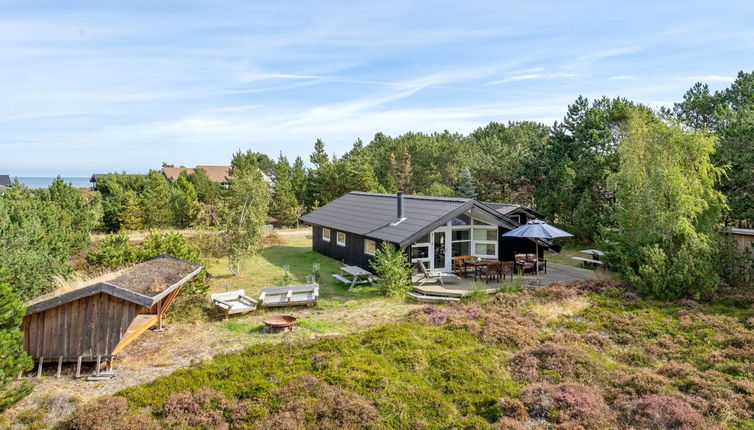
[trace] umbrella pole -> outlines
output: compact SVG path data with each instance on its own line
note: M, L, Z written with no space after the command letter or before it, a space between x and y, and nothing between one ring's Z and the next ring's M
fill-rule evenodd
M535 239L535 267L536 275L537 279L539 279L539 275L538 268L539 264L538 247L538 241L537 243Z

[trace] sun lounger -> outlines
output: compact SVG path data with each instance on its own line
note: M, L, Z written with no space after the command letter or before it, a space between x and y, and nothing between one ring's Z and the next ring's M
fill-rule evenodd
M262 307L302 306L300 305L312 306L316 305L319 294L319 288L318 284L309 284L305 285L278 287L268 287L261 290L259 301Z

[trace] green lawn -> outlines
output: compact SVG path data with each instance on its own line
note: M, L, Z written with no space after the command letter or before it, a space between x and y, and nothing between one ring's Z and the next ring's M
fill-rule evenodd
M312 274L312 266L316 263L320 265L320 305L329 306L354 301L361 301L377 297L376 287L368 286L360 286L349 292L347 286L336 281L331 275L338 272L341 263L311 250L311 236L281 236L282 243L267 245L260 254L245 259L242 263L242 273L236 277L230 273L225 259L210 259L207 269L211 276L211 292L216 292L243 289L252 297L257 296L263 287L284 285L284 266L288 265L292 279L289 284L302 284L306 282L306 276Z

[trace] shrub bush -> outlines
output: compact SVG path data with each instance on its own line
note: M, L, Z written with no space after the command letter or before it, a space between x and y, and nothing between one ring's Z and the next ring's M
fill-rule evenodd
M129 414L129 403L127 399L117 396L104 398L90 402L76 409L72 415L62 428L72 430L155 430L159 428L156 421L150 416L138 413L136 414Z
M651 394L621 404L621 421L627 426L650 430L705 430L720 429L718 425L709 421L685 401L675 396L656 394Z
M569 382L555 385L547 384L536 384L525 387L521 394L522 401L528 408L529 413L532 417L555 422L561 428L575 429L580 428L586 430L600 430L612 427L614 420L613 414L598 390L582 384Z
M557 382L564 378L571 379L594 385L603 382L606 377L606 372L602 365L586 352L590 348L585 344L561 344L550 341L527 348L519 352L512 357L510 363L514 377L518 379L530 382L540 382L544 381Z
M124 234L108 234L102 241L97 244L96 248L88 253L86 257L87 262L92 266L99 268L110 269L116 269L130 265L140 260L140 253L137 247L130 244L128 236Z
M289 382L287 386L273 391L272 396L276 405L257 427L261 429L277 429L281 430L312 429L332 430L345 429L366 429L376 427L377 410L365 399L359 395L328 384L312 375L305 375Z
M194 393L173 393L164 404L163 411L167 423L181 427L200 427L218 429L228 429L230 424L235 424L245 419L253 404L247 401L239 402L227 399L223 393L209 388L204 387L199 389Z
M395 297L401 297L410 291L413 287L411 280L411 268L407 260L406 255L393 245L388 243L383 243L376 252L371 265L380 279L377 284L380 291L383 295Z

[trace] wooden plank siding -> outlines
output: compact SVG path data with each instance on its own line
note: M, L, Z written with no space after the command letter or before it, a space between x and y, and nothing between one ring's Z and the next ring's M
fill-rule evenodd
M110 355L143 307L104 293L100 293L25 316L22 325L24 334L23 347L34 360L40 357L51 358L65 357L66 361L74 361L77 356L93 357L100 355Z
M313 250L348 265L358 266L364 269L372 271L371 265L372 255L364 253L364 243L365 237L350 233L346 233L346 241L345 246L337 245L337 230L331 228L331 238L329 242L322 238L322 227L318 226L312 226L312 244ZM382 246L382 241L375 240L377 247Z

